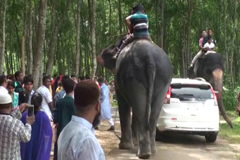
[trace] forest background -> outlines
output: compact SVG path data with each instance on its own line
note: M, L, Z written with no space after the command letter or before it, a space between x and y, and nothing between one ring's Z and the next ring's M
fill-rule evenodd
M112 73L99 66L96 61L96 56L100 54L103 49L109 45L117 42L121 36L127 32L124 20L131 12L131 8L139 2L145 6L145 12L149 18L149 30L152 38L155 43L164 49L172 63L174 71L174 77L187 77L187 69L193 57L198 51L198 41L201 35L202 30L213 29L213 38L217 41L216 50L225 58L224 86L229 90L224 92L224 102L227 109L233 110L236 105L236 97L240 80L239 68L240 62L240 1L236 0L142 0L138 1L130 0L0 0L0 73L11 74L18 70L24 71L24 74L32 74L34 81L34 89L38 86L42 73L55 74L73 74L77 76L88 75L92 77L96 75L103 75L107 80L111 81L113 77Z

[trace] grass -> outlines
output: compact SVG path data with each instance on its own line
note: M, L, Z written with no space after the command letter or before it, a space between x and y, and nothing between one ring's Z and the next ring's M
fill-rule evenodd
M234 127L232 130L227 123L221 124L220 125L220 131L219 133L220 137L225 138L223 139L228 139L230 142L231 143L237 144L238 143L239 145L240 141L240 117L233 111L227 111L227 113L230 119L231 119L234 126Z

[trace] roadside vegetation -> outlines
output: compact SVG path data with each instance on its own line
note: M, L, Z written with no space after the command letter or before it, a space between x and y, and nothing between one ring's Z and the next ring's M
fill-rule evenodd
M227 113L230 119L232 120L234 127L233 129L230 129L228 124L226 123L220 124L220 130L219 134L221 138L228 139L230 143L239 144L240 142L240 118L236 113L235 111L227 111Z

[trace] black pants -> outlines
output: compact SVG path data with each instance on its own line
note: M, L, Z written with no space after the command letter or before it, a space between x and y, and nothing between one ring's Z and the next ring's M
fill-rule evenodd
M121 50L129 44L136 40L142 40L140 39L150 40L148 41L152 42L152 40L150 36L145 36L147 37L132 37L128 39L127 39L125 43L122 43L121 47L119 49Z

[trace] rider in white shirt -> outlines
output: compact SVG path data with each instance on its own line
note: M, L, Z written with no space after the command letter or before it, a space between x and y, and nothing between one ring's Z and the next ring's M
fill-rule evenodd
M217 53L213 50L215 49L215 44L211 41L213 41L211 37L209 36L208 42L205 44L203 48L207 51L205 54L212 53Z

